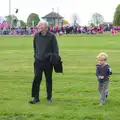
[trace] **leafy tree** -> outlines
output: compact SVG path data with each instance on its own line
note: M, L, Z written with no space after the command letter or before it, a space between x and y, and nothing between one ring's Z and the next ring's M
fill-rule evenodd
M5 16L6 20L11 26L12 27L13 26L14 28L17 24L18 18L14 15L7 15L9 16Z
M72 19L74 26L77 26L80 20L78 14L74 13L72 16Z
M22 20L20 20L20 23L21 27L25 27L26 25L26 23Z
M91 19L92 22L91 23L98 26L98 25L103 24L104 20L104 18L101 14L97 13L94 13L92 16L92 21Z
M120 25L120 4L119 4L116 9L115 14L114 12L114 17L113 24L116 25Z
M37 15L39 14L33 13L32 13L28 16L27 21L27 25L31 27L32 25L32 27L37 25L40 20L39 16Z

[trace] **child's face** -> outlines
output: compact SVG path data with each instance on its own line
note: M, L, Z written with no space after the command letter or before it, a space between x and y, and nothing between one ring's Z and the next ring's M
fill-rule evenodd
M99 65L100 64L104 64L105 62L104 57L102 56L98 58Z

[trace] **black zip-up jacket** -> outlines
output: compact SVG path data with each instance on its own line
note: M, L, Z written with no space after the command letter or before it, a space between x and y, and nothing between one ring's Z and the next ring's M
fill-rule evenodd
M96 75L99 82L102 82L109 81L109 76L112 75L112 71L109 65L107 64L102 65L98 64L96 66ZM104 79L101 79L100 76L104 76Z
M53 54L59 55L59 51L58 44L56 38L54 34L50 32L46 32L48 33L44 36L39 32L40 33L36 33L36 36L35 34L33 42L34 54L34 58L41 61L45 61L45 60L49 59L49 55L52 53Z

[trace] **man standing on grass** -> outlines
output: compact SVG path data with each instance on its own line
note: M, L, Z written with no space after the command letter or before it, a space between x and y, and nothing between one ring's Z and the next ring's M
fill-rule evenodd
M40 21L38 25L38 29L39 31L34 37L33 43L34 51L34 59L35 57L34 64L34 78L32 86L32 97L34 97L34 99L28 102L31 104L34 104L40 102L39 97L40 86L42 79L42 73L44 72L46 80L47 97L48 102L52 102L52 77L53 65L50 61L50 55L53 54L59 55L59 51L57 41L55 35L50 32L48 32L48 22L44 21Z

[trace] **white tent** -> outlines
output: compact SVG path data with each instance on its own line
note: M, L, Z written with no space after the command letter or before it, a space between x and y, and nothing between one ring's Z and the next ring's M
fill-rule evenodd
M1 22L6 21L6 18L0 16L0 23L3 23Z

